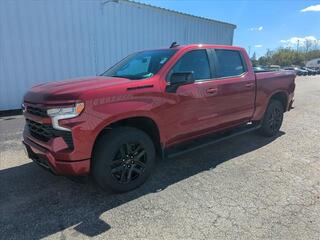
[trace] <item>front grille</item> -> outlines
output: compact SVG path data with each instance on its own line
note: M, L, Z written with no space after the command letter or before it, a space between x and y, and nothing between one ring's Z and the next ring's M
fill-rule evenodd
M51 125L46 125L33 121L29 119L26 119L26 125L31 135L32 136L37 139L44 142L48 142L51 139L57 137L62 137L70 149L74 148L72 136L71 132L63 131L54 129Z
M46 110L46 109L36 107L28 106L27 107L27 112L33 115L44 117L48 117Z
M26 119L27 125L31 135L36 138L42 141L46 142L53 138L53 133L54 129L49 125L44 125L28 119Z

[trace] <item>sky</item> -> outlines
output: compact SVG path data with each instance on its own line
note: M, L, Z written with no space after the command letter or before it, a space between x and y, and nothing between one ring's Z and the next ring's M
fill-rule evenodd
M296 48L298 42L301 49L304 45L306 39L310 40L320 46L320 1L310 0L137 0L135 1L187 13L212 19L231 23L237 25L234 36L234 45L245 47L251 56L255 52L258 57L264 55L268 49L272 50L282 46L286 47L290 46Z

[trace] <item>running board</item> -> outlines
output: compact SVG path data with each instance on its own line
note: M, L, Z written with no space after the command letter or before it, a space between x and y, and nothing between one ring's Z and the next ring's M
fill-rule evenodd
M170 158L176 157L196 150L212 145L217 143L231 138L237 136L254 131L260 128L262 126L260 125L249 124L244 126L231 129L228 133L219 133L212 135L205 136L195 140L180 144L176 146L171 147L165 150L165 157Z

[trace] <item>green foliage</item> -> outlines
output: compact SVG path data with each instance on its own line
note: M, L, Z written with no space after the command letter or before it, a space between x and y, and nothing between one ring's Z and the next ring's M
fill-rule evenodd
M308 53L306 57L307 62L308 61L312 59L319 58L320 58L320 51L319 49L317 50L313 50L309 52Z
M258 65L258 61L256 57L256 53L254 52L251 58L251 60L253 67L256 67Z
M273 51L268 50L266 54L258 59L258 65L271 65L290 66L295 65L300 66L304 66L307 61L315 58L319 58L320 56L320 49L315 49L308 51L295 50L291 48L278 48L277 50Z

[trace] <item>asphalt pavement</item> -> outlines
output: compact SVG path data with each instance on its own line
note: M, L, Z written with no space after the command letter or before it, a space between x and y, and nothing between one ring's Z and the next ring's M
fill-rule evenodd
M56 177L31 162L26 156L21 141L24 122L22 116L0 117L0 239L84 239L91 238L112 240L133 239L252 239L320 239L320 76L297 77L295 109L286 113L281 131L275 138L264 138L254 133L249 133L179 157L159 162L153 176L139 189L123 194L101 191L91 179L86 183L76 183L64 177Z

